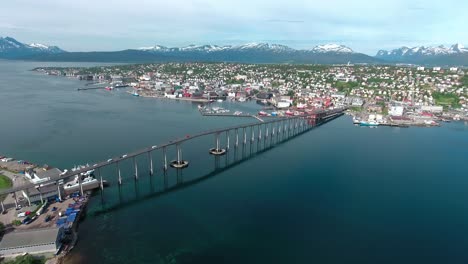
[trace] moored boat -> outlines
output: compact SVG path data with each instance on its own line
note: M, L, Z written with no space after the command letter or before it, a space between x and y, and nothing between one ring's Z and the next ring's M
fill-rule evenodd
M380 124L374 121L360 121L359 124L361 126L377 126Z

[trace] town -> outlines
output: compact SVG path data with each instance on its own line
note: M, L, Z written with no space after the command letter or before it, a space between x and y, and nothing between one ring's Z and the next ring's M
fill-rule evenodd
M468 72L464 69L453 67L449 68L413 66L363 65L339 65L327 66L323 65L265 64L191 63L165 63L109 66L82 68L37 68L33 70L51 75L64 76L92 82L87 84L89 89L96 85L105 85L105 89L111 90L130 86L132 95L139 96L206 102L219 98L242 102L248 99L256 99L260 103L273 106L278 110L272 113L279 116L301 112L305 110L347 106L356 124L376 126L388 124L409 125L438 125L440 121L467 120L468 102Z

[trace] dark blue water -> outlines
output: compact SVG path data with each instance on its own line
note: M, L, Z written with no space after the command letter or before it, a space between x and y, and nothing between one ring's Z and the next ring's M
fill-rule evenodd
M169 183L174 185L178 177L187 182L197 176L209 175L206 179L190 186L153 197L145 195L164 190L164 178L160 169L152 179L143 172L136 189L131 180L131 167L127 165L123 196L120 200L116 188L105 189L103 206L100 195L93 197L86 220L81 223L79 241L67 262L74 263L466 263L468 258L468 126L463 123L448 123L439 128L362 128L353 126L348 117L342 117L227 169L210 174L215 165L213 159L202 155L212 142L212 138L201 139L184 147L184 157L192 162L190 167L180 175L171 170L167 176ZM174 138L216 127L222 127L252 120L201 117L192 104L131 97L123 92L110 93L106 91L75 92L83 83L62 78L44 76L28 72L36 64L19 62L0 62L0 113L0 120L3 127L0 131L0 152L37 162L55 165L63 168L103 159ZM109 181L115 181L115 171L111 168L102 172ZM254 110L256 105L242 106ZM146 165L142 158L138 164Z

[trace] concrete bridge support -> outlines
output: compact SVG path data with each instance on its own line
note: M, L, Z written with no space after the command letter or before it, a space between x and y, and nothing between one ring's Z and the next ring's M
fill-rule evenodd
M175 160L171 161L170 166L177 169L182 169L188 167L189 163L189 162L182 159L182 151L180 147L180 143L178 143L176 144L177 160Z
M219 133L216 133L215 138L215 143L216 147L214 148L209 149L209 153L213 155L218 156L226 154L226 149L221 148L220 146Z

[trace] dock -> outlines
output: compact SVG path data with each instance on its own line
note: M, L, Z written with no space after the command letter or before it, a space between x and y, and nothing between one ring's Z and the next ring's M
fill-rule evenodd
M403 124L387 123L385 124L379 124L379 126L382 126L395 127L408 128L409 126L410 125Z
M85 87L77 88L77 91L94 90L104 89L108 86L99 86L97 87ZM113 89L127 88L129 86L121 86L119 87L113 87Z

